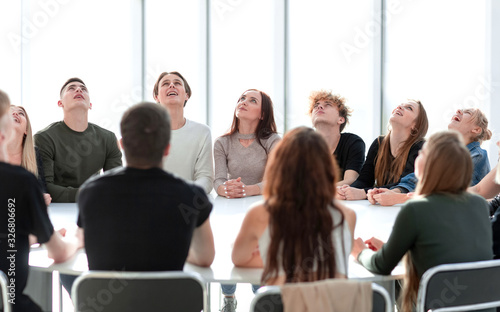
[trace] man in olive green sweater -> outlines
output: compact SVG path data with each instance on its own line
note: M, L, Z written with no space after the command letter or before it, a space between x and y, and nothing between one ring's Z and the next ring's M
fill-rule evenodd
M61 88L58 106L62 108L64 116L62 121L53 123L39 132L34 136L35 144L39 149L43 162L47 187L53 202L75 202L79 186L90 177L101 172L101 168L105 171L122 165L122 156L114 133L88 122L88 112L92 107L88 90L83 81L78 78L70 78Z

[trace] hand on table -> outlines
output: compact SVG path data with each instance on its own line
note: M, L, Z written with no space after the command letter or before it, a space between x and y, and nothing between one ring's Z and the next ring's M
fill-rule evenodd
M355 259L357 259L360 253L365 249L370 248L371 250L378 251L384 244L384 242L376 238L373 237L365 241L363 241L360 237L355 240L354 240L352 249L351 254Z
M43 193L43 195L46 206L49 206L50 202L51 204L51 199L52 199L49 193Z
M63 237L65 237L67 232L68 231L64 228L62 228L56 231Z
M379 239L372 237L364 242L368 248L369 248L374 251L378 251L384 244L384 242Z
M225 196L227 198L239 198L246 197L246 188L245 184L241 181L241 177L236 178L238 179L234 179L226 181L221 187L223 187L224 193L225 194L221 196Z
M351 249L351 254L357 261L358 256L363 250L367 248L367 247L361 238L358 238L353 241L352 251Z
M368 191L368 200L373 204L379 204L383 206L390 206L403 203L412 197L414 193L403 194L398 191L394 190L390 190L385 188L376 188Z
M56 231L61 237L63 241L70 242L77 245L77 249L85 247L84 246L84 238L83 231L80 227L75 229L71 228L68 230L66 228L62 228Z
M346 184L346 185L341 186L337 187L337 197L344 200L359 200L366 199L367 197L366 192L362 189L355 188L350 186Z
M378 203L376 199L375 200L374 195L380 194L382 191L383 190L378 188L374 188L369 190L368 190L367 194L367 198L369 202L373 205L377 204Z

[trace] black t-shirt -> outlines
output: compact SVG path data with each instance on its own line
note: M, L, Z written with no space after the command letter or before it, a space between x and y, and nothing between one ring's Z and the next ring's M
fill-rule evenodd
M126 167L113 169L98 177L92 178L83 184L77 199L79 210L78 226L84 228L85 246L90 270L144 271L182 270L187 257L194 229L204 223L209 216L212 206L203 189L174 176L158 168L144 170Z
M362 188L366 191L373 188L375 184L375 169L377 156L379 149L380 144L385 136L379 136L372 144L369 149L365 162L362 168L359 176L356 181L351 184L351 187ZM418 155L419 150L423 147L424 141L416 141L412 146L408 154L405 167L402 173L397 182L381 186L376 186L383 188L390 188L397 185L401 180L401 178L413 172L414 172L414 166L415 160Z
M0 268L7 276L8 284L15 285L15 302L12 306L15 311L32 311L38 309L29 297L22 295L27 281L29 269L29 253L30 249L28 235L33 234L37 236L38 242L43 243L47 242L53 233L53 227L48 216L47 209L43 198L41 189L35 176L23 168L0 162L0 208L1 212L0 221Z
M343 179L344 173L347 170L353 170L359 173L363 165L365 158L365 144L363 140L358 136L354 134L350 133L342 133L338 144L334 152L341 175L341 179Z

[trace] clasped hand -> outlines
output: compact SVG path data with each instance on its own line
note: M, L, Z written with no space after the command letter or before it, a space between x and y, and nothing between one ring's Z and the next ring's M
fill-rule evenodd
M238 179L232 179L227 181L223 183L224 191L224 196L227 198L239 198L246 197L246 185L242 182L241 181L241 177L236 178Z
M362 189L351 187L346 184L342 186L337 186L337 193L336 197L339 199L344 200L359 200L366 199L366 192Z

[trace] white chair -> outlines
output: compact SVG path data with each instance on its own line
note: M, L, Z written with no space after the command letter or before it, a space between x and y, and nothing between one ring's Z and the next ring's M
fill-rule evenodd
M435 312L456 311L475 311L481 309L490 309L486 311L495 311L494 307L500 307L500 260L483 261L451 264L445 264L434 267L426 271L422 277L419 288L416 312L431 311Z
M1 296L1 302L2 306L0 307L0 311L9 312L11 311L11 307L9 303L8 302L9 295L8 290L8 280L6 276L3 271L0 271L0 276Z
M251 303L250 312L283 312L283 306L281 296L281 290L280 286L266 286L258 290L256 295ZM393 308L388 292L382 287L372 282L373 298L372 312L391 312Z
M72 289L72 297L76 312L94 309L102 312L121 311L174 311L199 312L206 309L206 294L205 283L198 274L179 271L171 272L127 272L105 271L89 271L76 279Z

